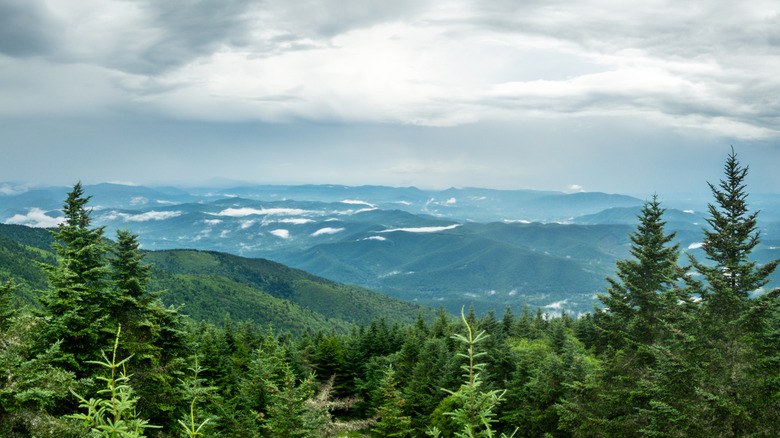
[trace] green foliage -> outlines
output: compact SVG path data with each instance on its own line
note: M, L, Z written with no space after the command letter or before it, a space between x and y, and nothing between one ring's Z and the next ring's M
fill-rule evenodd
M483 331L474 336L470 324L461 311L461 318L467 330L467 335L456 334L452 336L467 347L467 353L457 354L468 361L462 367L465 381L457 391L444 390L460 402L455 410L444 414L451 416L456 426L455 437L462 438L494 437L492 425L496 420L494 411L505 395L506 390L497 390L485 391L481 388L483 384L480 373L484 368L484 363L477 362L476 359L485 355L484 351L478 354L475 350L475 344L484 341L487 337ZM429 433L434 436L439 436L439 430L434 427Z
M305 313L298 309L307 309L307 318L315 317L324 323L312 330L328 330L332 321L369 324L383 317L387 318L389 323L399 322L412 323L420 312L430 320L435 316L435 310L396 299L359 287L340 284L264 259L250 259L223 253L188 250L149 252L147 259L155 264L154 276L163 280L156 287L168 290L165 299L172 304L186 304L191 316L217 323L222 321L224 313L218 316L205 313L209 308L227 309L235 320L252 320L263 324L267 315L247 313L250 308L259 313L263 306L247 305L247 301L259 300L284 304L284 314ZM213 289L211 302L199 303L201 292L198 287ZM272 321L275 329L281 329L282 317ZM188 283L198 283L181 288L177 283L182 280ZM232 289L242 287L241 293L229 293L226 289ZM225 287L208 284L212 282L230 284ZM292 333L301 334L300 328L296 328Z
M198 399L203 396L213 392L216 388L203 386L204 380L198 376L204 369L198 365L197 355L194 357L194 366L188 369L192 372L192 378L187 380L180 380L183 387L185 400L189 400L189 409L184 418L177 421L183 430L183 436L190 438L195 438L199 436L203 436L204 429L211 420L211 418L206 418L198 422L199 417L198 406Z
M410 417L402 415L402 409L405 402L400 398L396 388L395 373L391 365L386 370L385 377L381 384L381 396L382 400L380 405L376 411L376 415L379 419L377 423L371 428L371 436L379 438L386 437L406 438L412 434Z
M418 438L427 432L435 436L475 437L512 436L535 437L644 436L778 436L780 423L780 289L768 290L767 280L777 261L761 266L749 259L759 237L754 214L747 211L743 169L732 152L726 164L726 179L712 189L716 200L705 236L706 264L690 259L700 278L684 275L674 234L665 234L664 211L655 197L642 208L637 229L629 235L631 258L617 262L615 274L601 298L604 308L576 319L565 313L550 315L526 306L517 315L508 308L501 319L492 310L480 316L474 306L457 326L447 314L383 299L355 287L339 285L271 262L197 251L140 252L136 235L120 230L113 245L104 241L101 228L91 228L87 199L77 183L65 204L65 222L48 237L56 242L49 253L35 232L0 227L0 262L17 258L17 263L0 264L1 277L0 290L0 435L10 437L152 436L167 437L323 437L335 435ZM32 314L13 295L25 294L34 282L32 259L42 261L49 287L40 296L41 307ZM161 298L185 307L197 322L162 304ZM186 374L186 358L195 356L194 364ZM113 345L111 358L100 348ZM5 234L17 236L19 241L2 240ZM556 244L570 251L563 238Z
M42 328L42 338L48 346L60 339L64 365L81 376L88 374L86 364L99 357L104 346L108 346L108 334L103 329L107 327L109 315L107 310L113 305L114 299L107 287L107 269L105 261L106 245L103 239L103 227L91 228L90 208L85 207L90 198L84 196L81 184L77 183L68 195L63 208L65 220L53 234L56 240L53 246L57 254L57 265L41 264L51 286L40 295L41 315L48 321Z
M108 376L97 376L98 380L105 382L105 388L97 392L104 397L86 399L74 391L70 390L79 400L81 408L86 409L87 413L74 414L69 417L83 421L86 426L90 428L92 436L110 438L139 438L144 436L144 430L159 427L148 424L146 420L137 418L135 408L138 399L134 396L132 387L129 383L130 377L125 371L125 363L131 358L128 357L118 362L116 360L117 346L118 348L121 326L117 331L111 359L103 352L103 361L92 361L97 365L107 368Z

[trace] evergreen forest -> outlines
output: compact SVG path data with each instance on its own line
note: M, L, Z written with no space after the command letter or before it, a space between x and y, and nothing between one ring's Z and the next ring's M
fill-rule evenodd
M62 204L65 221L46 238L26 242L0 237L0 271L15 274L0 286L0 435L4 437L326 437L780 437L780 291L767 280L779 261L759 265L750 255L761 238L755 211L750 210L745 182L748 171L732 150L724 165L722 180L709 184L713 196L702 238L705 260L682 253L673 233L665 231L664 209L658 196L646 201L631 239L631 257L618 262L596 309L576 318L563 312L552 316L528 307L478 314L471 308L456 315L374 299L363 301L362 291L327 284L291 271L269 277L269 265L244 261L236 280L224 281L227 256L202 252L144 253L135 235L125 228L109 238L102 227L92 226L88 196L78 182ZM192 300L192 307L165 306L166 289L196 291L203 286L220 290L219 300L235 304L224 318L207 311L213 301ZM255 284L278 292L275 297L244 300L234 291ZM273 323L262 327L250 320L252 306L272 310ZM181 257L188 257L202 267L197 274L174 269ZM341 299L350 301L361 312L326 307ZM152 260L169 274L154 277ZM295 314L296 324L284 327L284 315ZM393 314L413 310L417 316L404 319ZM376 302L384 303L378 312L370 307Z

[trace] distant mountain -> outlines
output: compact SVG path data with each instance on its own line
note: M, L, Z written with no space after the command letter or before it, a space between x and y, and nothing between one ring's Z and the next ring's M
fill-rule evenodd
M462 304L472 304L479 308L502 308L507 305L520 308L524 303L542 307L565 301L561 306L571 310L586 311L592 308L592 294L603 289L605 272L614 269L614 261L619 254L626 253L627 226L604 226L603 232L589 232L578 226L494 223L490 224L470 224L436 232L416 232L408 230L388 230L352 236L348 240L318 245L301 252L280 254L280 261L341 282L362 284L396 297L429 305L444 305L449 312L457 312Z
M453 188L435 191L406 187L319 185L180 188L101 184L84 188L95 208L92 215L96 224L106 226L108 237L113 237L114 230L126 228L139 235L143 248L150 251L182 249L217 251L244 257L269 259L336 281L357 284L389 295L458 312L463 303L472 303L479 309L501 310L505 304L543 306L552 311L562 308L578 312L591 310L594 292L603 291L605 276L614 274L615 261L629 256L629 234L634 230L643 200L619 194ZM6 185L0 196L0 222L55 227L67 188L41 188L27 191ZM701 200L687 195L671 201L665 217L668 231L675 231L682 250L701 257L701 228L706 225ZM780 222L770 220L780 211L780 196L762 195L751 197L761 209L762 244L754 252L761 263L780 257Z

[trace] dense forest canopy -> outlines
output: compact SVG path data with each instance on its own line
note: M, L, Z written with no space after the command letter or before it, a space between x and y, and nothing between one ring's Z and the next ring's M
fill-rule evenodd
M153 270L133 233L122 229L110 240L91 222L89 198L77 183L63 204L64 222L52 232L54 256L41 250L40 242L3 241L4 268L17 279L0 287L0 434L9 437L316 437L325 436L420 437L757 436L780 436L780 289L768 286L768 276L777 268L778 260L760 266L750 256L760 237L744 182L747 172L732 151L725 164L723 180L710 186L713 198L703 239L706 261L682 256L674 233L667 233L662 204L657 196L646 202L631 236L631 258L619 261L596 310L576 319L564 313L551 317L536 309L505 309L502 316L464 311L459 320L441 310L436 316L420 308L416 320L356 319L357 324L347 324L341 313L321 320L306 311L314 302L294 308L286 301L307 288L359 297L358 291L331 290L311 279L294 277L303 288L284 287L283 276L262 276L266 265L243 262L241 281L225 282L216 276L227 268L214 253L183 253L209 269L196 278L180 272L152 281ZM185 316L180 309L162 304L163 286L187 281L188 289L218 285L225 291L253 284L276 283L277 299L247 303L295 313L308 324L283 332L228 315L216 323ZM17 267L10 255L25 253L33 262ZM35 305L23 305L16 290L35 295ZM153 256L159 265L173 264L179 259L165 254ZM35 292L28 284L40 284L44 277L46 286ZM386 313L401 308L387 301Z

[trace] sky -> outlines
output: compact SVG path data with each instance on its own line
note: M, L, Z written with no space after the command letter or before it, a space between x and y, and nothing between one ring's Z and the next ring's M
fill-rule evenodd
M749 188L760 193L780 191L780 1L654 0L632 2L609 0L318 0L0 0L0 180L26 185L116 182L148 185L221 183L387 185L437 189L472 186L505 189L533 189L641 194L704 191L721 176L723 162L733 146L743 164L750 165Z

